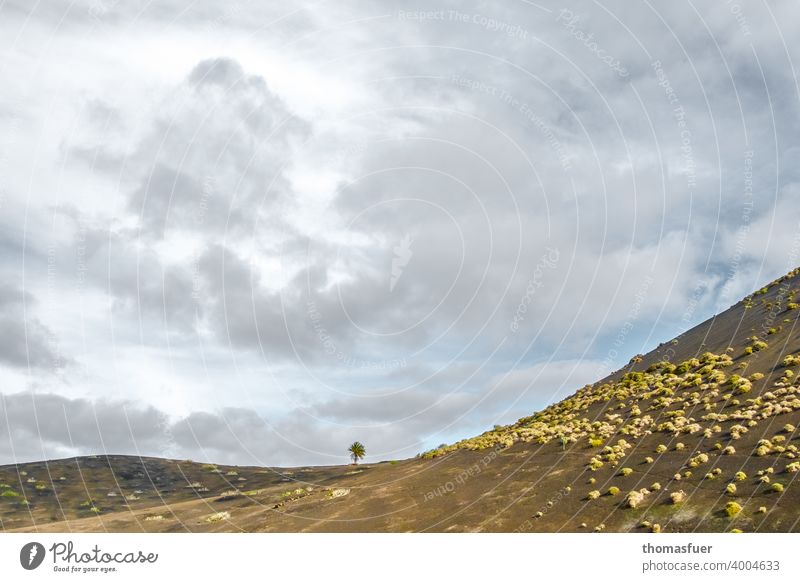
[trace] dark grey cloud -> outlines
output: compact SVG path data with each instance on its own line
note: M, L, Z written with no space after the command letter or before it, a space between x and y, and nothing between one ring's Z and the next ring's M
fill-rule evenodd
M3 463L62 457L78 453L88 454L101 451L135 454L139 451L149 451L153 454L163 454L167 452L166 417L154 408L130 402L115 402L77 398L73 399L50 393L23 392L12 394L0 394L0 429L6 437L0 441L0 455Z
M0 329L4 330L0 338L0 364L16 368L24 368L47 371L54 371L64 367L67 362L64 356L58 353L53 334L40 320L29 315L35 303L34 296L11 283L0 284Z

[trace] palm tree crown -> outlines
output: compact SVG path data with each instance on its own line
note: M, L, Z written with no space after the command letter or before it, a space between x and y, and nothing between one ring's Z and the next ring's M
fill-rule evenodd
M363 458L366 453L364 445L356 440L348 449L348 451L352 460L354 464L357 464L359 460Z

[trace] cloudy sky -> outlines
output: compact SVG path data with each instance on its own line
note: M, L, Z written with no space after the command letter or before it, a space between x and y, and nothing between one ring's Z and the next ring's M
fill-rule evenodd
M800 264L800 184L799 111L800 7L790 0L771 2L476 2L310 2L89 0L37 2L0 2L0 463L96 453L135 453L231 463L282 465L344 463L349 442L364 441L370 460L402 458L519 418L563 397L733 303L744 294Z

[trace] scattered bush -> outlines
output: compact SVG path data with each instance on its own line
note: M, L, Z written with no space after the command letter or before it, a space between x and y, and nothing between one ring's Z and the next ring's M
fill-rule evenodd
M708 462L709 456L705 453L701 453L691 459L688 463L689 467L695 468L699 466L700 464Z
M737 490L736 485L732 483L729 483L726 488L726 492L730 495L735 495Z
M219 501L225 501L233 499L242 496L242 492L237 489L222 492L217 499Z
M223 512L218 512L211 515L207 517L205 521L211 523L215 523L221 521L230 519L230 513L227 511L221 511Z
M679 504L683 502L686 498L686 494L683 490L679 490L670 494L670 498L673 504Z
M626 499L626 506L632 508L636 508L645 499L645 495L650 492L643 490L646 492L636 491L632 491L627 494Z
M622 476L628 476L633 473L633 469L626 467L621 469L619 474Z
M782 364L785 367L800 365L800 354L796 354L794 355L788 355L783 359Z
M612 496L615 496L619 494L620 490L618 487L614 486L613 486L608 489L608 494Z
M774 492L778 493L782 493L784 490L784 486L780 483L775 482L771 486L771 490Z
M738 471L735 475L734 477L736 481L742 481L746 480L747 477L745 473L741 471Z
M667 447L665 445L661 444L656 447L655 452L659 454L663 453L667 451Z
M726 504L725 509L726 514L731 518L736 517L742 510L742 506L737 503L733 501L731 501Z

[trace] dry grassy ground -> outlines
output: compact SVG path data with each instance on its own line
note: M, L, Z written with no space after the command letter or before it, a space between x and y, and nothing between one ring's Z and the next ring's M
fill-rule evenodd
M410 460L353 466L282 468L207 466L187 461L117 456L89 457L0 467L0 516L3 530L74 531L411 531L797 531L800 527L800 486L796 485L800 458L800 360L785 359L800 352L800 331L794 293L800 290L800 274L794 272L648 354L635 358L625 369L526 419Z

